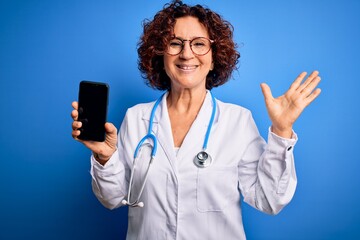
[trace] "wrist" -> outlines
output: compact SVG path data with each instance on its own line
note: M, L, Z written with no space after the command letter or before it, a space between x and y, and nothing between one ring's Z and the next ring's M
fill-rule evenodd
M101 165L105 165L106 163L110 158L111 157L107 157L94 152L93 151L93 155L96 161L100 163Z
M271 132L272 132L278 136L282 137L283 138L288 138L288 139L292 138L293 132L292 127L287 128L283 129L280 129L273 126L271 126Z

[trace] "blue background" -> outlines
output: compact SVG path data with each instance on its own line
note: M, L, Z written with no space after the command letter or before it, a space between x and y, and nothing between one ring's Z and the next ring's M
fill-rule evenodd
M47 1L43 0L0 0L0 160L0 239L124 239L127 225L127 209L107 210L97 201L91 191L89 169L89 151L71 138L71 102L77 99L78 83L84 79L107 82L111 87L109 111L109 120L119 127L127 108L137 103L155 100L161 93L145 86L137 68L136 45L142 30L141 23L144 18L151 18L167 2L140 0L136 1L58 0ZM300 138L295 150L298 179L298 187L292 202L277 216L268 216L244 204L244 223L248 239L360 239L360 173L360 158L358 154L359 115L360 23L360 1L342 0L312 0L264 1L222 0L218 1L200 1L219 13L233 24L235 37L241 56L238 70L230 82L214 91L216 97L224 101L236 103L251 109L262 135L266 138L269 122L259 84L265 80L271 87L275 96L281 95L301 71L319 70L323 80L320 85L323 91L320 97L305 111L294 127ZM185 1L192 4L197 2Z

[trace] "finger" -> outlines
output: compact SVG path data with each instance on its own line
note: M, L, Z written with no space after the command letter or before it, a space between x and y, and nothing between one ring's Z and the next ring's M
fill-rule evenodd
M322 89L318 88L315 90L306 98L307 104L308 105L312 102L320 95L321 91L321 90Z
M307 74L307 72L303 72L298 75L298 76L291 85L289 89L289 90L293 91L297 90L304 78Z
M74 109L71 113L71 116L75 122L76 121L78 120L78 111Z
M72 107L77 110L78 110L78 102L77 101L73 101L72 103Z
M266 102L272 100L273 98L273 97L270 87L265 83L263 83L259 86L261 86L262 92L264 96L264 98Z
M77 130L82 127L82 122L78 121L74 121L72 124L72 128L73 130Z
M106 123L105 126L105 130L108 137L109 135L109 138L113 140L117 139L117 128L111 123Z
M319 72L317 71L313 71L308 77L297 89L299 92L303 91L304 87L305 88L318 76Z
M106 124L105 122L105 129L107 133L113 133L117 131L116 127L111 123L107 122Z
M72 133L72 137L76 140L80 141L78 138L78 137L81 133L81 131L79 130L73 130Z
M321 80L322 79L318 76L316 77L302 90L301 94L302 94L306 97L308 97L313 91L317 86Z

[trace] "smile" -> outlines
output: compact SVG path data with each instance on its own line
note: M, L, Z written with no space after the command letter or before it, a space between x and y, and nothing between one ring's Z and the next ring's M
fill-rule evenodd
M182 70L189 71L194 70L199 66L197 65L175 65Z

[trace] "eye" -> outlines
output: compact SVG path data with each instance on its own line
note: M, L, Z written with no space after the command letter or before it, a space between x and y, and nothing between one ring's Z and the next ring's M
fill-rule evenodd
M204 46L206 45L202 42L197 42L193 43L194 46L198 46L199 47Z
M172 47L181 47L182 46L182 42L179 40L172 40L171 42L170 40L169 46Z
M192 45L196 47L202 47L207 46L206 40L200 39L195 39L194 41L193 39Z

